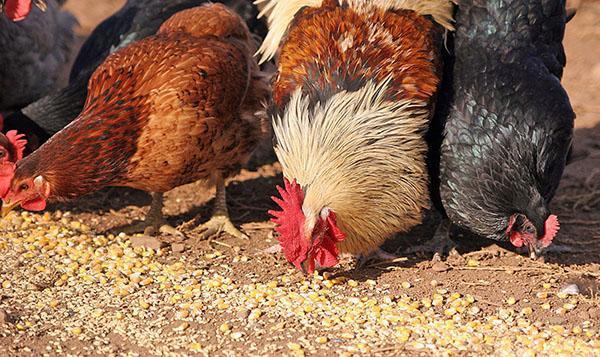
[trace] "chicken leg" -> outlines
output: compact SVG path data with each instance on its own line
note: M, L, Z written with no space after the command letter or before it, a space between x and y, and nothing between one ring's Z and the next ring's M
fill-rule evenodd
M446 219L443 219L438 226L432 238L424 244L407 249L404 253L429 252L433 253L432 261L437 262L441 261L443 256L447 253L450 255L458 255L456 249L456 245L450 238L450 221Z
M365 255L361 255L357 256L356 267L358 269L366 268L372 265L387 264L387 263L391 264L395 262L400 257L390 253L386 252L380 248L375 249L377 250Z
M163 202L163 193L151 193L152 199L151 207L143 221L131 225L122 229L122 232L132 234L142 232L147 235L155 235L159 232L176 236L184 237L184 234L168 224L163 215L162 210L164 205Z
M230 220L227 207L226 198L226 189L222 175L219 173L216 177L216 194L214 208L212 217L205 223L195 229L201 232L201 238L205 239L218 234L225 232L235 237L243 239L249 239L249 237L234 226Z

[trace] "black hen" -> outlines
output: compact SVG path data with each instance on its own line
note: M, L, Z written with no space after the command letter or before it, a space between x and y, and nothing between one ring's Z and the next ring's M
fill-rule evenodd
M116 13L101 23L91 34L82 47L76 59L71 72L69 86L46 96L28 106L21 111L5 118L5 130L14 129L27 134L31 133L38 137L36 142L42 142L72 121L80 112L87 96L87 84L91 75L110 53L131 43L155 34L162 23L174 14L182 10L200 5L209 0L128 0L126 4ZM230 7L246 20L249 28L257 37L263 38L267 30L265 24L256 19L258 11L249 0L223 0L218 1Z
M50 0L46 6L45 12L34 6L26 18L18 22L14 22L0 13L0 111L6 111L22 108L57 88L59 76L67 66L71 58L70 54L75 38L73 31L76 20L70 13L61 10L56 1Z
M550 244L559 227L557 217L551 214L548 205L556 190L564 168L572 140L574 115L567 94L559 82L566 62L562 42L566 21L565 2L560 0L500 0L496 1L476 0L459 0L458 4L454 45L454 60L449 87L449 95L438 104L446 122L441 148L440 169L440 192L444 209L452 222L481 236L500 241L510 240L514 246L527 246L533 257Z

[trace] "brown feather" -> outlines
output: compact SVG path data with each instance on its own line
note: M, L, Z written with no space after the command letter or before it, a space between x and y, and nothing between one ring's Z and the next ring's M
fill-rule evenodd
M252 114L260 110L260 101L266 99L266 91L254 91L264 80L252 58L250 36L247 27L237 15L218 3L179 12L165 23L157 35L138 42L111 55L96 71L90 81L87 101L81 114L74 122L58 133L38 150L20 163L13 182L41 175L51 184L51 198L60 199L73 198L109 186L126 186L154 192L165 192L177 186L209 177L217 170L227 175L235 172L249 156L261 135L261 121Z
M410 10L401 10L363 14L357 12L351 8L343 8L327 3L322 8L307 8L297 16L282 47L279 62L279 76L274 88L274 100L278 106L284 106L296 88L308 82L317 81L313 85L323 90L335 84L339 78L333 78L334 73L348 81L362 79L375 79L379 82L391 75L392 81L389 91L391 97L397 98L428 100L438 88L441 68L436 40L441 37L440 28L425 18ZM323 70L324 74L316 78L313 73ZM376 26L386 31L375 31ZM326 64L315 59L326 60Z

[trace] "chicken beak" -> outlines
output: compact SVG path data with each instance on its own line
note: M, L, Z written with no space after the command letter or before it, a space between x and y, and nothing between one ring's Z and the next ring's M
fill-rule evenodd
M11 202L10 200L6 201L3 201L2 207L1 210L1 214L2 218L5 218L14 208L20 204L20 202L18 201Z
M535 260L542 256L542 254L543 248L539 246L539 245L535 243L531 243L528 247L529 248L530 258L534 260Z
M305 259L300 265L301 265L301 269L304 274L307 275L309 274L309 259Z

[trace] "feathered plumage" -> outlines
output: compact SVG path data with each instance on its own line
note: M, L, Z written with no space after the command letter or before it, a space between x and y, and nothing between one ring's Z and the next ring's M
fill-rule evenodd
M296 181L302 189L302 219L283 210L274 212L282 246L287 258L298 267L311 272L315 258L321 265L330 266L337 262L337 253L365 254L374 250L394 232L407 230L421 221L422 210L429 206L425 157L427 146L424 138L440 76L439 52L441 47L442 29L423 15L435 15L441 24L450 27L451 5L448 1L274 1L264 6L263 13L269 14L270 30L260 52L266 60L279 51L277 80L274 86L273 122L276 141L275 149L287 180ZM293 236L289 231L302 232Z
M120 10L97 26L83 45L75 61L70 74L70 82L67 87L58 91L51 93L23 109L21 113L16 113L14 119L10 121L18 124L18 119L25 122L32 122L37 126L41 128L50 136L60 130L73 120L82 110L87 94L88 81L95 70L106 58L110 53L156 33L161 24L175 13L207 2L207 0L172 0L168 1L152 0L128 0ZM243 0L224 0L216 2L225 3L243 17L254 36L262 38L266 32L266 26L256 18L258 11L251 3ZM15 125L10 128L28 133L28 127ZM47 137L42 137L42 142ZM27 124L30 128L33 124Z
M263 124L256 113L261 111L261 103L268 95L268 84L252 57L255 47L249 31L241 18L223 5L211 4L178 12L162 25L157 35L139 41L111 55L95 72L90 81L87 99L82 114L33 153L19 162L5 201L7 208L19 203L26 209L44 208L40 201L71 199L110 186L125 186L160 193L181 185L201 179L213 179L222 185L222 178L236 172L253 150L261 135ZM29 190L21 189L24 182Z
M440 111L446 119L445 134L441 150L441 196L444 207L451 221L485 237L498 240L510 240L515 246L527 245L533 253L548 245L559 227L555 217L550 214L549 203L557 187L565 165L572 138L574 114L560 80L565 62L565 56L562 44L566 17L564 0L538 0L526 2L511 0L491 2L460 0L457 6L454 63L449 88L451 95L440 102Z
M52 90L56 89L59 76L70 60L71 48L74 43L74 37L73 28L77 22L69 12L61 11L55 0L49 0L45 12L34 6L27 17L21 21L15 22L0 14L0 111L5 111L19 109L38 99Z

